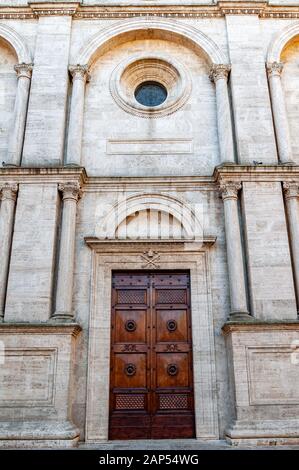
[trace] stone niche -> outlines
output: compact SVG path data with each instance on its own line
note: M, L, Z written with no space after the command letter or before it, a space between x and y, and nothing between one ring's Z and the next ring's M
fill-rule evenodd
M79 439L79 431L71 420L70 411L71 407L72 375L75 359L75 343L81 328L76 324L14 324L2 323L0 327L0 447L16 447L20 448L31 447L72 447L76 445Z
M256 321L249 324L244 323L228 322L223 328L226 339L231 382L235 399L235 419L226 432L226 438L232 445L266 445L299 444L299 321L265 323Z

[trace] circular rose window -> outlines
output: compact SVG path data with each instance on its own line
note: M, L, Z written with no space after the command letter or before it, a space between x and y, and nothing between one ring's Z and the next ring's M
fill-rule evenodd
M165 87L161 84L157 82L153 81L147 81L140 84L136 89L134 94L136 99L140 104L145 106L152 107L158 106L166 100L167 96L167 91Z
M115 101L124 111L141 117L150 118L155 118L169 115L182 107L186 102L190 95L191 89L191 81L188 73L182 65L173 60L170 61L163 57L146 57L141 53L130 59L126 59L122 62L113 70L110 81L110 88L111 94Z

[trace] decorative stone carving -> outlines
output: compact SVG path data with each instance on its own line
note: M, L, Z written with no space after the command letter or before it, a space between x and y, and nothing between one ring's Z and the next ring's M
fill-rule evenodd
M9 199L13 201L16 201L18 189L18 185L15 183L5 183L4 185L0 186L0 200L4 201L5 200Z
M298 198L299 196L299 183L293 182L284 182L283 184L283 188L286 199L294 198Z
M283 65L285 64L278 62L274 62L272 63L268 63L266 64L266 68L268 75L268 77L275 76L281 76L282 71L283 69Z
M76 80L82 80L86 82L88 82L90 79L89 69L88 65L82 65L76 64L78 65L72 65L69 67L69 71L72 77L73 81Z
M41 16L72 16L76 19L98 19L105 20L125 18L145 17L149 16L148 9L141 5L127 7L126 5L119 7L116 12L112 5L111 10L107 6L91 5L80 5L80 9L76 8L76 2L73 8L69 5L65 5L61 6L56 3L52 5L40 2L40 4L30 4L30 7L8 7L0 12L0 19L10 19L26 20L35 19ZM281 10L281 5L272 5L260 4L263 6L252 7L252 1L249 8L248 2L237 2L236 7L229 1L227 6L211 4L212 5L195 5L187 6L182 10L179 6L173 5L161 5L151 8L151 13L154 17L189 18L220 18L226 15L257 15L261 18L279 18L298 19L299 15L298 7L285 5Z
M48 16L73 16L76 12L80 2L72 2L69 5L67 2L55 3L53 4L40 1L42 2L30 3L30 10L34 13L35 17Z
M28 64L24 63L21 63L14 66L14 70L16 71L18 79L19 78L26 78L31 79L32 72L33 68L33 64L32 63Z
M141 256L146 262L142 267L143 269L150 268L159 269L160 265L156 263L159 261L160 257L160 256L157 251L149 250L148 251L143 253Z
M223 200L232 199L237 200L238 198L238 193L240 189L241 191L242 185L242 183L229 182L227 183L221 183L219 188Z
M228 64L214 64L211 69L209 77L211 81L215 82L220 79L227 80L228 78L229 73L231 69L231 66Z
M77 202L82 195L82 192L80 188L80 184L76 182L70 182L66 183L62 183L58 185L58 189L62 192L63 200L64 201L71 199Z

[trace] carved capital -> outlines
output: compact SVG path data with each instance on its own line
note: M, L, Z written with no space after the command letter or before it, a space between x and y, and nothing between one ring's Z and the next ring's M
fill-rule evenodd
M219 189L223 200L233 199L236 200L238 199L238 193L241 188L242 188L242 183L228 182L226 183L221 183Z
M24 77L30 79L31 79L32 72L33 68L33 64L31 64L21 63L14 66L14 70L16 71L18 79L19 78Z
M1 186L0 187L0 200L4 201L5 200L11 200L15 202L17 197L18 187L19 186L15 183L5 183Z
M228 64L214 64L211 69L210 72L209 77L211 81L215 82L220 79L223 79L227 81L229 73L231 69L231 66Z
M299 183L293 182L283 182L283 188L286 199L297 198L299 197Z
M272 63L267 63L266 66L267 73L269 78L275 76L279 76L280 78L283 68L283 63L278 62L274 62Z
M68 182L66 183L62 183L58 185L58 190L63 193L62 194L63 201L68 200L72 200L76 202L77 202L82 195L82 192L80 186L78 182Z
M88 65L82 65L78 64L76 65L72 65L69 67L69 71L72 77L73 81L76 80L81 80L87 82L90 80L89 70Z

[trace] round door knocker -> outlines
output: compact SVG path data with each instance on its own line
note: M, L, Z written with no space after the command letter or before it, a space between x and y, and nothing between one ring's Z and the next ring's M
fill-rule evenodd
M126 375L128 376L132 376L136 374L136 366L134 364L130 363L128 365L127 363L124 370Z
M171 319L167 321L167 328L169 332L172 332L176 330L177 328L177 324L176 320L172 319Z
M167 371L168 375L173 376L177 375L178 373L178 366L175 364L168 364L167 369Z
M125 326L126 331L130 332L134 332L136 330L137 326L135 321L131 319L126 321Z

